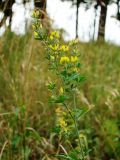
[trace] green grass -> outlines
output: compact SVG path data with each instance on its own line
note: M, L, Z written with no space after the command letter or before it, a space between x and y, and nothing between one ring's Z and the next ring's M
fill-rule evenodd
M50 80L56 78L48 71L47 62L45 56L44 49L41 43L33 38L31 33L21 37L17 36L10 32L7 32L0 40L0 160L17 160L15 159L24 160L54 160L55 158L51 157L51 154L55 154L59 145L57 137L52 131L53 127L55 124L55 107L50 105L48 101L49 94L46 85ZM80 131L87 136L88 143L90 152L89 153L91 160L108 160L112 159L116 160L120 159L120 68L120 48L118 47L101 41L101 42L88 43L84 44L79 42L78 46L81 56L81 73L85 75L86 79L81 85L77 100L80 106L94 107L79 123ZM73 142L74 144L74 137Z

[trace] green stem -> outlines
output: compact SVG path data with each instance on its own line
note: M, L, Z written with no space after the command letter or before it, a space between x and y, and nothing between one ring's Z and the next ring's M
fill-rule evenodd
M68 106L66 105L68 104L63 103L63 104L71 117L72 118L75 125L76 132L78 137L79 145L80 149L81 147L82 159L84 160L85 158L84 157L84 153L83 153L81 141L79 137L79 133L77 124L76 117L72 115L72 114Z
M74 121L77 134L78 138L79 146L81 151L82 157L83 160L85 159L84 156L84 154L82 146L81 140L79 136L79 132L77 123L76 114L74 117ZM76 106L76 101L75 94L73 94L74 106L75 111L77 107Z
M66 105L68 104L63 103L63 104L71 117L73 120L74 122L74 117L71 112L68 106Z

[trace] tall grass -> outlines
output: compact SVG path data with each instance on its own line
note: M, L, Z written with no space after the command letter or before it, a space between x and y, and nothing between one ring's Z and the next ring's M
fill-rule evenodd
M49 94L46 86L49 81L55 77L48 72L47 63L44 57L44 49L41 43L33 38L30 32L24 36L17 36L8 31L0 40L0 160L14 160L18 159L21 160L25 159L38 160L53 160L50 155L57 153L58 140L56 135L52 131L53 127L55 124L55 108L48 103L48 98ZM83 120L82 118L78 127L82 128L81 133L83 133L87 136L89 148L90 159L95 160L120 159L120 72L119 68L120 60L120 48L116 46L102 42L96 42L92 43L79 43L78 47L80 51L82 64L81 71L85 76L86 80L80 87L77 100L80 106L95 107ZM74 146L75 138L71 138Z

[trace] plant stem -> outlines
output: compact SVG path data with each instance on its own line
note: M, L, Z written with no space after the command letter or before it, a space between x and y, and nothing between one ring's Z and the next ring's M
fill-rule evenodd
M76 114L74 117L74 122L76 131L78 138L79 146L81 151L82 157L83 160L85 159L84 156L84 154L82 146L81 140L79 136L79 132L77 123ZM75 111L77 107L76 106L76 100L75 93L73 94L74 106Z
M69 114L73 120L73 122L74 122L75 128L76 129L76 132L78 137L78 141L79 141L79 146L81 148L82 158L84 160L84 154L82 149L82 144L81 144L81 141L79 137L79 131L78 131L78 126L77 125L76 117L72 115L72 114L68 106L67 106L67 104L63 103L63 104L68 112ZM76 108L76 105L75 105L75 108ZM76 103L75 103L76 104Z

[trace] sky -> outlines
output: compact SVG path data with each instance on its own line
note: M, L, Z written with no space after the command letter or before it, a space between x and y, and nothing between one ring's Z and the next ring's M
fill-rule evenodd
M71 5L71 3L66 2L62 2L59 0L48 0L47 5L47 11L50 16L54 21L53 26L58 28L62 28L66 30L67 32L65 35L65 40L72 39L75 37L75 18L76 7ZM81 41L85 41L87 42L91 39L93 39L93 33L94 29L93 27L95 14L94 9L94 8L92 5L90 9L86 10L85 9L84 5L81 5L79 8L79 38ZM106 41L112 42L116 44L120 45L120 22L114 18L116 15L117 11L117 7L114 3L113 5L109 5L108 8L105 32L105 37ZM96 28L95 39L97 39L98 27L99 22L100 8L99 8L97 12L96 24ZM52 4L54 4L54 8L53 6Z
M53 21L53 28L63 29L66 31L63 36L65 40L70 40L75 38L75 21L76 17L75 17L76 9L75 5L74 8L70 2L62 2L59 0L47 0L47 12L50 17ZM21 2L23 0L16 0L16 2L13 6L12 11L13 9L13 16L11 29L17 33L18 34L25 34L25 29L26 23L25 25L25 20L27 20L27 24L30 24L31 18L31 13L34 7L33 6L33 0L31 0L31 3L27 3L25 7L27 8L26 10ZM79 6L79 29L78 33L79 35L79 39L82 41L87 42L92 39L93 39L93 34L94 29L93 27L95 14L93 5L90 9L86 10L84 5ZM106 25L105 40L114 43L118 45L120 45L120 22L115 19L116 14L117 10L117 6L114 4L108 6L108 10L107 17ZM98 27L99 21L100 7L97 12L96 25L96 31L95 36L94 38L97 39ZM4 27L2 27L0 31L2 35L4 31Z

